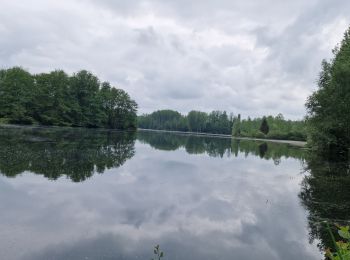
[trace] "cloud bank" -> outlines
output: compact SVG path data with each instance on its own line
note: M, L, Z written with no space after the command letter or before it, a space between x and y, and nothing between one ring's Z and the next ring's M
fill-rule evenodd
M245 1L223 0L194 0L190 2L183 0L132 0L126 1L96 0L52 0L12 1L0 0L0 67L21 66L35 73L59 69L72 73L82 69L90 70L100 78L128 91L139 105L139 114L159 109L171 108L186 113L192 109L206 111L221 110L253 116L282 113L288 118L302 118L305 113L304 104L307 97L316 87L316 81L322 58L331 58L331 50L341 39L350 21L348 14L350 2L345 0L278 1L274 0Z

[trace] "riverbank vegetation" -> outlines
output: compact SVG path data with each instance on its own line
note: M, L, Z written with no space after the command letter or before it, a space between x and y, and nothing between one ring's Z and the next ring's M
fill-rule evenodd
M285 120L282 114L278 114L276 117L272 116L251 119L249 118L241 120L241 115L233 116L233 113L229 114L225 111L215 111L208 113L197 111L192 111L185 115L173 110L160 110L149 114L145 114L138 117L138 127L146 129L165 130L219 134L232 135L236 137L247 137L262 138L279 139L303 141L306 140L306 127L304 121L299 121Z
M306 105L308 114L307 119L308 126L309 144L315 152L320 152L327 157L342 157L348 160L350 145L350 27L345 33L342 42L333 51L334 57L329 61L324 60L322 63L322 69L319 76L318 83L318 90L313 93L308 99Z
M95 128L99 127L117 129L136 129L136 119L137 105L124 90L112 87L108 82L101 82L96 76L89 72L84 70L78 72L70 76L60 69L49 73L31 74L27 71L19 67L12 67L14 68L0 70L0 123L19 124L34 124L60 126L91 127Z
M288 140L305 141L307 136L306 127L305 121L301 120L299 121L285 120L282 114L278 114L276 117L271 116L260 118L255 118L253 119L249 118L241 120L240 114L233 121L232 135L238 137L246 137L263 138L283 140Z
M218 134L230 134L231 130L233 117L232 115L228 116L226 112L218 111L212 111L211 113L207 113L198 111L193 111L189 112L186 116L176 111L172 110L159 110L149 114L145 114L138 117L138 126L145 129L164 130L180 131L189 132L196 132Z

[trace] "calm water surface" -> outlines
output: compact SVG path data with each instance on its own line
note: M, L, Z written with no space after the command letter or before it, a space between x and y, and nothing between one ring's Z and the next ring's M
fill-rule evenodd
M159 244L166 255L166 259L269 259L323 259L322 246L327 244L327 239L320 229L317 221L323 218L340 218L349 211L347 190L335 198L325 192L325 180L318 177L311 169L305 170L309 165L302 150L281 144L168 134L140 132L139 134L75 129L0 128L0 259L31 259L151 259L154 245ZM342 191L336 181L332 178L336 189ZM324 201L329 208L320 207ZM345 206L339 208L338 202Z

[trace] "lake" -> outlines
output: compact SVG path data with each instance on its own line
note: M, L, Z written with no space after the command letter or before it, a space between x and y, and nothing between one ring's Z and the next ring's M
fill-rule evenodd
M165 254L165 259L269 259L323 259L323 247L330 243L327 233L322 227L322 220L345 222L350 218L348 164L324 164L308 158L304 150L290 145L224 138L162 133L139 132L135 133L111 131L57 128L1 127L0 135L0 259L33 259L152 259L154 246L158 243Z

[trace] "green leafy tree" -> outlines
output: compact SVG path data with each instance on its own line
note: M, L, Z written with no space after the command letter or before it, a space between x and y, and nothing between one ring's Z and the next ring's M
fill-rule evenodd
M204 132L205 130L208 118L208 116L205 112L195 111L190 111L187 116L189 131L198 132Z
M0 118L4 119L0 121L4 121L10 123L20 123L29 124L33 122L33 119L31 115L30 111L33 105L34 84L34 80L30 73L19 67L15 67L9 69L0 71Z
M78 126L95 127L99 125L99 123L95 115L99 108L98 103L96 98L99 90L100 83L97 77L85 70L82 70L75 74L71 77L70 82L71 93L74 98L75 96L75 102L73 111L74 124Z
M139 117L138 118L138 126L141 128L148 129L163 130L186 131L188 131L188 123L186 118L178 112L173 110L159 110L149 114L145 114Z
M98 78L88 71L83 70L71 76L59 70L48 73L44 73L33 75L19 67L15 67L7 70L0 70L0 123L36 124L47 125L69 126L92 127L101 127L123 129L135 129L137 126L137 103L124 91L113 87L107 82L101 84Z
M313 93L308 99L306 105L308 114L307 118L309 134L309 144L313 149L321 152L326 156L339 156L347 157L349 152L350 142L350 78L350 27L345 33L342 41L339 46L333 50L334 57L329 61L323 61L320 75L318 81L318 90Z
M42 124L47 125L59 125L63 126L72 124L72 120L70 116L70 109L71 102L75 102L69 96L69 77L65 72L57 70L50 73L44 73L36 75L34 77L36 84L36 92L34 96L32 113L34 119Z

